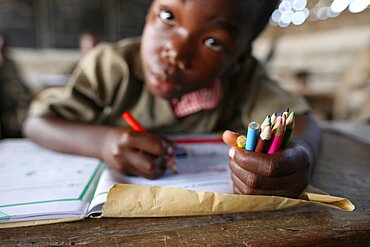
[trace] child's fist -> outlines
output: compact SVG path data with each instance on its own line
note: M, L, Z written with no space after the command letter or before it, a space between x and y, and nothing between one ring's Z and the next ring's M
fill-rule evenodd
M310 161L309 156L304 146L292 141L288 148L279 151L271 155L260 153L252 152L236 147L236 140L239 134L229 131L225 131L223 135L223 139L225 143L231 146L229 152L230 159L229 163L234 192L240 194L271 195L293 197L298 197L308 184L310 169Z
M105 141L103 156L109 167L123 174L142 176L150 179L154 179L162 175L166 168L171 166L174 161L174 148L170 142L164 140L160 137L146 132L135 132L134 130L128 129L116 128L109 133Z

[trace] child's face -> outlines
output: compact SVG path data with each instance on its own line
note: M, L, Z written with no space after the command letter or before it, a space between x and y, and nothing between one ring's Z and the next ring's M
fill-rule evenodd
M214 81L232 68L245 47L251 24L248 20L252 17L246 13L245 0L155 0L148 14L142 38L141 56L143 64L145 79L150 91L155 95L168 99L178 97L193 91L210 86Z

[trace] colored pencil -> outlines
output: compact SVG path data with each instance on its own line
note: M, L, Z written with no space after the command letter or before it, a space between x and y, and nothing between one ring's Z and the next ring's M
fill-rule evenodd
M289 116L286 121L286 130L284 135L284 139L283 139L281 147L283 148L287 147L293 135L293 131L295 126L295 112L291 112Z
M287 108L285 112L284 111L283 116L285 119L288 118L289 112L289 108Z
M278 117L277 123L275 125L273 129L274 134L272 142L267 153L270 154L272 154L279 150L280 147L284 136L283 129L283 121L282 117Z
M242 135L238 136L238 137L236 141L237 143L237 147L241 148L245 148L246 142L246 136Z
M122 118L128 123L131 128L138 132L145 132L145 130L136 119L132 116L130 112L125 112L122 114Z
M261 131L263 130L268 123L269 121L271 124L271 117L272 116L268 115L267 116L262 123L260 127ZM270 118L270 122L269 120Z
M260 125L256 122L250 122L248 126L247 137L245 148L246 150L250 151L254 151L255 149L258 137Z
M275 111L271 116L271 127L272 127L276 124L277 114Z
M271 122L270 118L269 121L266 125L261 132L261 133L259 136L255 150L255 152L263 153L267 153L270 142L271 134Z

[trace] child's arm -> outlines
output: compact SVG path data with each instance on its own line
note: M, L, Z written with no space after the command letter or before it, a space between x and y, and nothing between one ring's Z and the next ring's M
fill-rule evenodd
M108 126L83 124L55 118L33 117L29 117L25 123L24 128L24 134L37 143L43 146L56 151L97 158L105 161L109 167L125 174L137 175L149 178L155 178L161 175L164 171L166 166L170 168L171 164L163 164L167 160L160 160L163 162L157 162L156 159L164 154L171 155L171 149L164 150L162 143L161 138L147 132L143 133L136 132L130 129L109 127Z
M230 166L234 189L234 192L240 194L250 194L273 195L292 197L298 197L310 181L311 175L318 157L320 147L321 131L318 125L310 115L304 116L297 116L296 123L296 128L294 131L294 138L286 149L277 152L271 155L251 152L235 147L238 134L230 131L224 132L223 138L226 143L231 146L229 154L230 156Z

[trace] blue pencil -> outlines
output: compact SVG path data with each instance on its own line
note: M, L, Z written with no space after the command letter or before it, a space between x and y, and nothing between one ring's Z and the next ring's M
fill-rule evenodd
M248 126L247 137L246 146L245 144L245 149L249 151L254 151L257 143L259 132L260 125L256 122L250 122Z

